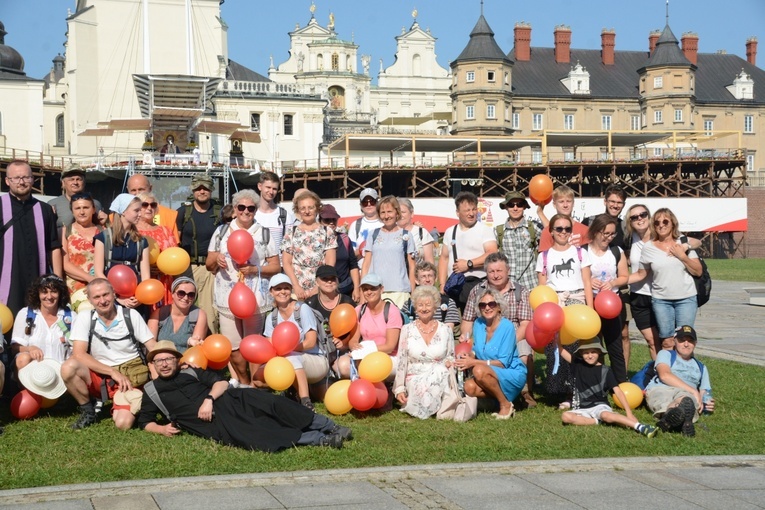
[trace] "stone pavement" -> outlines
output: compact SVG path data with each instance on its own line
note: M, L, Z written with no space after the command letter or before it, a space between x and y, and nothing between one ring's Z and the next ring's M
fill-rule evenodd
M0 509L43 510L119 510L123 509L164 510L212 507L216 510L341 508L346 509L460 509L551 508L628 509L663 508L672 510L707 508L765 508L765 456L722 456L718 457L661 457L610 459L581 459L415 466L198 477L117 482L0 491ZM700 339L697 351L702 355L765 366L765 307L748 306L748 295L743 289L757 284L714 281L711 301L698 312L696 326ZM637 345L644 342L633 326L632 336Z

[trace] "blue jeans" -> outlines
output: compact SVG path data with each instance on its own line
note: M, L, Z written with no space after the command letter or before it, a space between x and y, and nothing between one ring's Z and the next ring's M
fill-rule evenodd
M687 298L676 300L669 300L656 298L652 298L652 306L658 327L660 339L673 337L675 328L686 325L694 326L697 309L697 298L695 295Z

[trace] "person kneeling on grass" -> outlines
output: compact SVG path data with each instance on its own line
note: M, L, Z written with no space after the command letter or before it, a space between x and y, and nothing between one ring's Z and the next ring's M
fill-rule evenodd
M639 433L650 438L654 437L658 431L657 427L641 423L635 418L623 392L619 387L616 379L610 367L603 365L602 358L607 351L602 347L600 337L581 341L573 356L558 343L557 346L561 357L571 364L574 388L573 408L562 414L562 424L583 425L596 425L601 422L617 424L628 428L632 428ZM624 405L626 416L614 412L608 403L606 392L608 388Z
M171 437L183 431L224 444L251 450L273 452L297 445L326 446L341 449L344 441L352 439L352 431L290 399L264 391L247 388L233 388L215 372L179 366L181 356L173 342L162 340L148 353L148 360L156 369L159 378L146 384L137 424L146 431ZM156 419L159 412L170 422L160 426Z

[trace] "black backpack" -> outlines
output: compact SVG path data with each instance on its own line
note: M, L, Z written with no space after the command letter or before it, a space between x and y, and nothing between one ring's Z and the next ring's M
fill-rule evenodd
M712 287L712 280L706 264L703 258L699 254L698 259L701 264L702 270L702 274L699 276L691 276L693 277L697 293L697 304L699 308L708 302L710 298ZM686 236L681 236L680 240L683 243L687 243L688 241Z

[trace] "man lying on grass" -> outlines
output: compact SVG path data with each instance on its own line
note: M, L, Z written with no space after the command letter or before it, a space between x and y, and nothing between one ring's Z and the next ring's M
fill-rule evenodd
M296 445L309 445L342 448L343 441L353 439L351 430L287 398L251 388L233 388L215 372L191 368L181 368L179 361L181 357L173 342L162 340L148 353L148 361L154 365L158 378L146 384L140 411L137 420L141 429L171 437L183 431L231 446L273 452ZM160 411L169 422L161 426L157 421L157 415Z

